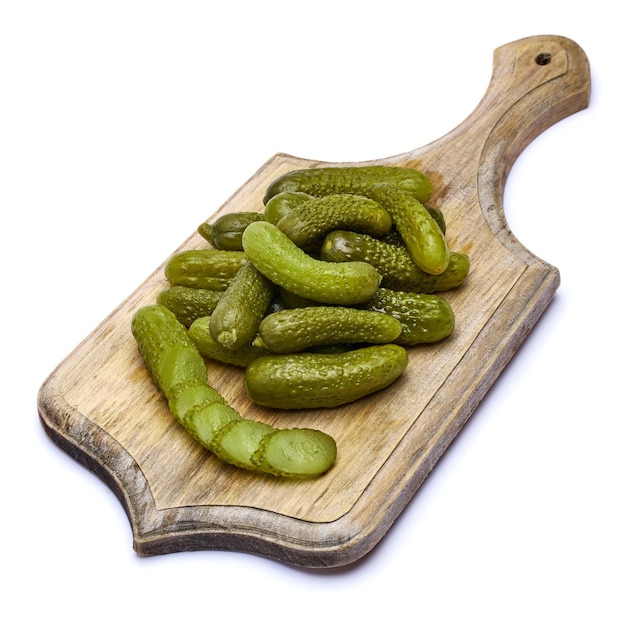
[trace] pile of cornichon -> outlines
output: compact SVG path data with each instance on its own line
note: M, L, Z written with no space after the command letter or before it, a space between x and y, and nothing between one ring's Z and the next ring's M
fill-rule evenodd
M336 460L336 440L316 428L279 429L259 421L246 419L209 385L207 363L218 361L242 368L247 393L255 404L278 409L333 407L352 402L391 385L406 370L409 347L443 340L451 334L456 320L452 309L441 293L460 286L469 274L469 256L449 249L445 236L446 226L442 211L427 205L433 190L429 177L412 168L382 166L323 167L289 172L270 183L259 211L231 212L197 228L210 247L180 251L169 259L164 270L170 286L158 295L156 303L137 310L132 321L132 331L150 376L166 399L172 414L198 442L227 462L245 469L294 478L315 477L327 471Z

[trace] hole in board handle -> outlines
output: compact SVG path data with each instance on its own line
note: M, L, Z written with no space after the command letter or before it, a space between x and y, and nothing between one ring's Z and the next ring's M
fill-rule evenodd
M548 65L551 61L552 55L549 53L541 53L536 56L535 61L537 65L543 66Z

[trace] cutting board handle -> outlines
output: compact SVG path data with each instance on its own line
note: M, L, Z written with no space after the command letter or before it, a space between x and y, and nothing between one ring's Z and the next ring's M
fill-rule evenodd
M514 162L527 145L541 133L560 120L587 107L590 96L590 69L586 53L572 40L563 36L531 36L505 45L494 50L492 77L484 96L472 114L456 128L434 143L417 151L413 156L438 154L445 161L447 157L466 162L467 170L478 171L476 180L480 203L484 210L490 206L500 206L507 177Z
M590 99L590 71L587 57L583 50L569 38L550 36L538 36L521 40L496 49L494 53L494 69L490 85L480 106L483 116L489 109L492 129L483 145L478 174L479 183L478 189L491 194L479 199L482 208L501 203L506 179L514 162L527 145L548 128L566 117L587 107Z

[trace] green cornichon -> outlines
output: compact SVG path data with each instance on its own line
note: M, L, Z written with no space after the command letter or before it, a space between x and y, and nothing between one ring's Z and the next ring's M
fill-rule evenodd
M446 234L447 226L444 214L442 210L436 207L430 205L424 204L425 208L431 216L436 221L444 235ZM400 235L394 227L389 235L382 238L382 239L391 243L404 243Z
M242 240L244 252L252 264L273 283L299 296L325 304L350 305L364 302L371 298L380 284L382 277L370 264L362 262L331 263L316 259L307 254L288 238L277 226L265 221L260 221L249 225L244 232Z
M301 192L281 192L271 198L265 206L263 215L266 220L276 225L280 220L294 209L303 203L314 198L312 195Z
M429 274L438 275L444 272L448 265L450 253L446 239L437 222L421 202L408 192L394 185L388 184L375 185L367 194L381 204L390 214L415 264L421 269Z
M381 287L404 291L430 293L446 291L461 286L469 275L470 261L468 254L452 251L446 270L438 275L430 274L417 267L405 245L391 243L363 234L346 231L333 231L326 236L320 252L320 259L330 262L363 261L372 265L382 276Z
M248 225L254 221L264 219L262 214L255 212L231 212L223 215L219 217L212 223L205 222L200 225L197 230L199 234L209 242L214 248L229 251L242 251L241 238L243 232Z
M439 208L424 204L424 206L433 219L435 220L444 235L446 234L447 227L444 214Z
M259 324L268 308L273 295L274 287L270 280L255 268L248 260L235 275L211 314L209 330L214 339L228 349L236 350L250 345L257 334Z
M396 291L384 288L380 288L372 299L365 305L367 310L383 313L393 317L401 324L402 330L400 336L393 342L400 345L409 346L436 342L448 337L453 332L455 325L455 316L452 308L448 301L439 295L431 294Z
M400 376L408 364L408 355L406 349L396 343L370 346L334 353L323 353L303 352L292 354L275 354L258 358L246 368L245 384L249 397L259 405L281 409L323 408L344 405L386 388Z
M254 341L250 344L237 349L232 349L226 348L215 340L211 334L209 327L210 323L210 316L206 316L195 319L189 327L189 336L202 356L206 359L210 359L224 363L241 367L245 367L258 357L266 355L270 353L267 349L259 345Z
M402 331L402 324L394 317L377 311L335 306L312 306L300 308L288 309L267 315L261 322L258 331L263 346L273 353L294 353L316 346L327 345L367 343L372 344L390 343L398 338Z
M392 184L409 192L421 202L426 202L431 196L433 190L432 181L423 173L407 167L380 165L364 165L362 166L331 166L297 170L286 173L275 180L269 185L264 198L265 205L274 196L279 193L288 191L302 192L315 196L322 196L337 193L348 193L364 195L376 184L384 182Z
M279 229L283 232L297 245L304 249L318 249L324 236L333 230L342 229L365 233L378 237L386 235L391 231L392 225L391 216L379 203L363 196L351 194L333 194L306 201L296 207L276 223Z
M173 286L159 293L156 300L157 304L161 304L173 312L181 323L188 328L196 318L210 315L213 311L224 292L220 291L180 286Z
M249 470L290 478L312 478L325 472L334 464L336 457L336 441L329 435L316 429L298 428L280 430L262 422L244 419L207 381L208 374L204 360L191 339L187 330L170 310L160 305L146 305L135 312L130 326L145 365L157 387L167 400L171 413L195 440L228 463Z
M165 275L171 285L177 285L215 290L225 290L237 272L245 263L247 259L243 251L228 251L213 249L191 249L181 251L171 256L165 267Z

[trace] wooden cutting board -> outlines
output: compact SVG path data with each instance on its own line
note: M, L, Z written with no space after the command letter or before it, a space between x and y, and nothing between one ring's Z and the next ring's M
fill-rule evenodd
M174 420L147 375L130 332L130 317L139 306L152 302L166 285L162 264L57 366L41 387L37 401L42 425L53 442L103 479L118 496L131 522L135 552L144 556L191 550L234 550L258 554L305 567L333 567L352 563L368 553L384 536L528 334L552 298L560 282L558 270L531 253L509 232L502 205L505 180L516 158L534 138L557 121L588 106L590 87L589 67L585 53L571 40L556 36L537 36L516 41L495 50L492 78L483 99L465 121L442 138L414 151L370 162L408 166L424 171L432 178L436 192L431 203L441 208L447 218L449 248L471 255L472 271L463 288L445 294L455 310L458 324L452 336L441 344L410 348L410 366L392 387L349 405L335 409L283 412L253 406L245 394L241 369L210 364L209 380L245 417L264 421L280 427L309 426L329 432L338 443L338 460L330 472L315 480L290 481L249 473L224 464L193 442ZM261 211L264 191L273 179L290 170L330 164L278 153L268 161L207 220L230 211ZM208 246L195 231L178 249Z

